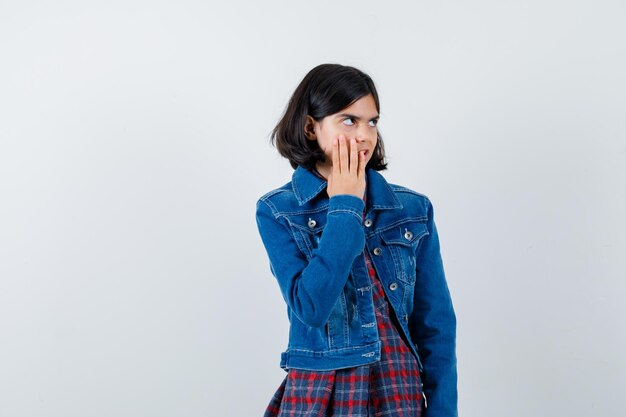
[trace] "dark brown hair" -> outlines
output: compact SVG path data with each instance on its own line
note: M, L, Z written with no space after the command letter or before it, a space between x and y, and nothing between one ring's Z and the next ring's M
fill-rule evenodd
M361 98L369 94L373 96L377 110L380 114L380 107L378 95L373 81L368 75L356 68L337 64L321 64L310 70L297 87L290 99L281 119L271 132L270 141L282 156L288 159L293 169L302 166L308 169L313 169L317 161L325 162L326 156L316 141L308 140L305 134L304 127L307 115L318 121L329 115L334 114ZM387 169L385 158L384 146L379 129L376 146L366 167L370 167L378 171Z

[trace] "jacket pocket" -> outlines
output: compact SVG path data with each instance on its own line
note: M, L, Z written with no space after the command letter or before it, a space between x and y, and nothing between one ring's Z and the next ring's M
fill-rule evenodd
M348 316L346 297L343 291L335 304L325 327L328 339L328 349L334 349L348 346L349 339L348 338L348 326L347 322Z
M294 233L294 236L299 247L307 259L311 259L313 252L319 245L326 222L326 213L315 213L310 215L300 215L294 216L288 219Z
M426 220L421 221L409 220L396 225L381 232L381 238L390 253L397 278L403 282L411 284L415 282L416 276L416 258L417 248L423 237L429 234L427 229Z

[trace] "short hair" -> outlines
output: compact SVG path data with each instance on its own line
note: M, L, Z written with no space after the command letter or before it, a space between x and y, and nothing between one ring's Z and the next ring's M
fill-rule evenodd
M328 63L321 64L310 70L294 91L282 116L278 123L271 132L270 141L276 148L281 156L287 158L294 170L300 165L312 171L318 161L325 162L326 156L317 141L308 140L305 134L304 127L307 115L318 121L329 115L334 114L347 107L359 99L369 94L373 96L377 110L380 114L380 107L378 95L374 82L369 75L354 67ZM379 129L377 129L377 144L366 166L378 171L387 169L384 145Z

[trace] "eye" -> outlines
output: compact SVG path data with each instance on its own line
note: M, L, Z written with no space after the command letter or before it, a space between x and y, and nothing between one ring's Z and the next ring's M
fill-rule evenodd
M370 123L374 123L369 126L373 127L376 127L378 123L378 119L374 120L371 120Z
M343 120L344 124L346 124L345 121L348 120L352 121L352 123L351 124L347 124L348 126L352 126L354 125L353 120L352 118L346 118Z

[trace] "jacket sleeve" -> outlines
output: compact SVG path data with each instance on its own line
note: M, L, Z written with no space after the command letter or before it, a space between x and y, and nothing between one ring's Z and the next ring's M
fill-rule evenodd
M256 220L259 232L269 258L270 270L277 280L283 297L291 311L304 323L312 327L321 327L326 323L334 306L346 283L354 260L363 251L365 244L365 238L362 226L362 214L365 204L363 200L351 194L339 194L330 197L326 224L323 230L318 246L313 250L311 259L307 260L298 247L286 219L275 211L270 201L259 199L256 208Z
M458 416L457 405L456 325L456 317L446 280L440 250L439 237L435 223L432 203L427 199L427 211L428 215L427 226L428 233L418 247L416 257L416 279L414 295L414 308L409 321L410 334L417 346L423 367L422 380L427 403L423 417L454 417Z

